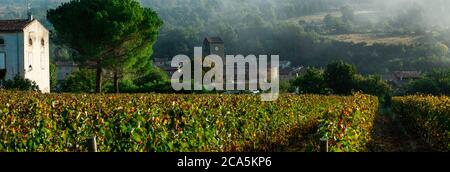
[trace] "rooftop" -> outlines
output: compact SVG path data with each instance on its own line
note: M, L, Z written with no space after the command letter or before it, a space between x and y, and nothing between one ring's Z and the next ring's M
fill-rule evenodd
M166 62L171 61L167 58L153 58L152 60L155 62Z
M397 78L400 79L407 79L411 78L413 79L422 77L421 76L421 72L417 71L395 71L393 75Z
M19 20L0 20L0 32L17 32L21 31L33 21L35 20L21 19Z
M57 66L75 66L73 67L78 66L75 62L71 61L56 61L55 64Z
M205 38L209 43L224 43L224 41L219 37L209 37Z

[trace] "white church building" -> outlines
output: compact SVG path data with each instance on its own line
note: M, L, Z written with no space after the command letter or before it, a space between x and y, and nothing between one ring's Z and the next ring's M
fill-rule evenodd
M49 57L49 31L37 20L30 15L28 19L14 20L0 20L0 69L6 69L6 80L11 79L18 75L35 82L43 93L50 93L50 80Z

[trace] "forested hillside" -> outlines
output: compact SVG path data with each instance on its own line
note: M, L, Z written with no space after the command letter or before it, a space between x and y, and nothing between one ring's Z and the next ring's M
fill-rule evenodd
M221 36L225 42L226 54L279 54L282 60L290 60L295 65L322 67L335 60L344 60L357 66L359 71L365 74L386 74L395 70L417 70L426 71L430 69L448 67L450 63L448 49L450 32L448 26L449 21L447 8L450 2L444 1L404 0L387 1L363 0L210 0L141 0L142 5L154 9L165 23L154 49L153 57L170 58L178 54L192 55L194 46L201 46L205 36ZM5 5L0 7L0 18L24 18L26 14L26 0L0 0ZM54 8L67 0L33 0L32 5L33 14L51 28L51 24L45 21L46 9ZM53 58L70 58L72 53L55 44L53 50Z

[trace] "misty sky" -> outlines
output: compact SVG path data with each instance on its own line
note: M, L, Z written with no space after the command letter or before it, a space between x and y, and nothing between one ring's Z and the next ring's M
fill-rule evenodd
M384 19L387 18L394 18L405 13L409 10L415 8L423 9L424 22L424 25L431 26L439 25L440 26L450 26L450 0L329 0L329 3L334 4L342 4L342 2L349 4L354 7L358 11L363 11L365 10L378 12L379 17ZM302 1L300 0L222 0L224 1L219 1L223 7L221 12L225 13L229 10L238 9L242 2L247 5L251 5L267 7L274 7L281 6L288 1ZM30 0L32 3L34 8L38 8L42 6L47 6L54 7L63 2L67 2L69 0ZM159 2L161 4L176 4L180 2L198 3L202 0L139 0L147 6L152 6L152 2ZM6 8L1 8L4 3L6 7L12 9L8 6L22 6L26 9L26 0L0 0L0 5L0 10L4 10ZM24 8L21 12L15 10L15 14L19 15L23 18ZM261 13L268 12L269 11L260 10ZM313 1L311 0L303 0L306 1ZM337 10L340 7L336 7ZM0 11L0 14L4 11Z

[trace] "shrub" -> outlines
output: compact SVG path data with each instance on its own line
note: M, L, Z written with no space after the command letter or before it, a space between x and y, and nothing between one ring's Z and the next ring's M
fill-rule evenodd
M355 89L359 91L361 91L366 94L375 95L373 96L378 96L380 100L380 103L388 103L390 96L390 94L392 91L391 87L378 76L370 76L364 77L360 75L356 75L355 78L354 85L355 83Z
M133 81L128 79L124 79L119 81L119 92L122 93L138 93L139 91L139 86L136 86L133 82ZM108 82L107 81L104 85L104 87L103 91L107 93L115 93L114 86L112 83Z
M62 86L62 90L63 92L82 93L90 93L95 92L95 84L96 86L95 77L95 71L93 70L84 69L80 69L71 74L64 82Z
M347 95L351 94L352 90L354 87L354 79L356 74L357 74L355 66L344 62L342 61L338 61L340 62L335 62L327 65L327 67L325 71L324 72L324 77L326 82L329 87L333 89L334 93L343 95Z
M327 87L327 84L323 75L323 72L317 69L313 68L308 68L310 69L307 69L306 73L299 77L293 81L293 85L297 86L298 88L299 93L306 94L304 93L315 94L328 94L332 92L332 90L331 89Z
M133 82L137 85L143 85L154 82L161 81L165 81L170 80L169 76L165 73L165 71L160 68L156 67L155 68L151 68L147 74L142 77L138 78Z
M22 77L18 75L17 75L11 80L6 80L4 83L4 88L8 90L12 90L27 91L39 91L39 87L38 86L35 82L28 79Z
M144 85L140 87L140 92L143 93L152 93L150 92L157 93L170 93L174 91L169 80L165 80L167 81L155 81L150 83L144 84Z
M4 80L6 75L7 70L5 69L0 69L0 80Z
M306 94L304 93L315 94L331 94L331 93L344 95L348 95L354 92L361 92L372 95L380 97L381 103L385 103L389 98L392 91L389 85L385 82L378 76L372 76L372 75L365 77L361 75L356 73L356 67L350 64L341 61L329 64L324 72L318 69L313 68L309 68L304 74L297 78L292 82L294 86L298 88L299 93Z
M57 87L58 87L57 72L56 65L54 63L50 63L50 87L52 91L56 91Z
M428 74L424 77L418 80L413 81L407 84L406 87L406 94L413 95L419 93L423 94L442 95L450 95L450 70L434 70L434 71Z

